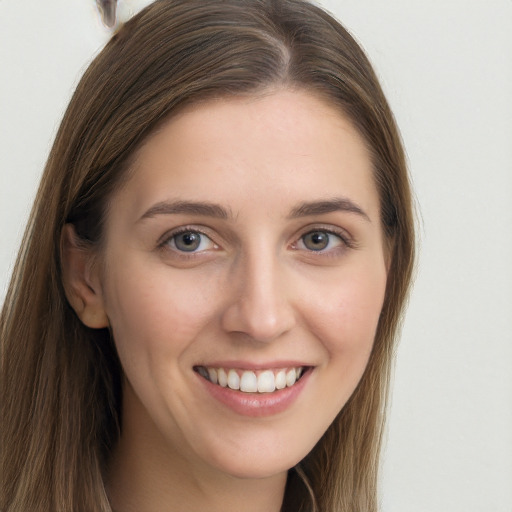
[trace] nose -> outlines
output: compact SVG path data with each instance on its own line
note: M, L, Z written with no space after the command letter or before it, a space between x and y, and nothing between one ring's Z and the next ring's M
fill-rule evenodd
M295 323L295 313L289 290L290 283L275 257L258 255L258 257L245 261L231 274L229 286L233 292L228 295L232 297L222 313L222 327L229 333L246 335L250 340L258 342L270 342L278 338L292 329Z

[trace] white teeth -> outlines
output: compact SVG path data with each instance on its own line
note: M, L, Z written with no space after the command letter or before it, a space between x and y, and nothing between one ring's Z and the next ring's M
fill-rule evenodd
M276 389L284 389L286 386L286 372L285 370L281 370L276 374L275 379L275 385Z
M269 393L289 387L293 386L303 373L304 369L303 367L292 368L288 370L284 369L276 370L265 370L257 372L248 370L226 369L222 368L204 367L200 366L196 368L200 375L214 384L224 387L228 387L233 390L238 390L248 393Z
M240 390L244 392L254 392L258 391L258 379L253 371L244 371L241 377L240 382Z
M296 372L295 368L293 368L287 372L286 375L286 383L287 387L290 387L294 385L297 379Z
M217 375L217 371L213 368L208 368L208 373L209 379L212 383L217 384L218 380Z
M267 370L261 373L258 377L258 392L263 393L268 392L272 392L276 389L275 382L275 377L273 371Z
M240 388L240 378L236 371L232 369L228 371L227 383L229 388L235 390L239 390Z
M228 380L227 375L224 369L221 368L217 370L218 380L218 384L223 387L227 387L228 383Z

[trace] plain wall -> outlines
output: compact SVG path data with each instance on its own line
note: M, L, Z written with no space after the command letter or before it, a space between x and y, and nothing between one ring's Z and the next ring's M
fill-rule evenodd
M422 0L325 0L321 3L337 16L365 47L380 77L403 135L418 202L420 243L418 273L398 353L388 438L384 454L381 495L383 512L512 512L512 15L511 0L426 2ZM82 72L110 35L99 21L93 0L0 0L0 301L2 300L38 181L61 116ZM121 4L124 13L147 2L134 1Z

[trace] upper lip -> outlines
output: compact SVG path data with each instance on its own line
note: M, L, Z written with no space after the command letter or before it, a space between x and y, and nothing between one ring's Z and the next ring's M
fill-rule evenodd
M285 360L277 360L265 362L251 362L243 360L217 360L212 362L197 364L193 366L197 367L201 366L207 368L230 368L244 370L251 370L253 371L258 370L275 369L304 367L313 366L312 364L301 361L289 359Z

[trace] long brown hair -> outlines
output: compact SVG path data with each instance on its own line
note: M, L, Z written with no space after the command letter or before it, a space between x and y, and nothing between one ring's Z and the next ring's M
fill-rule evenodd
M324 512L377 511L377 473L394 345L410 282L414 256L414 231L410 189L402 145L394 119L374 73L363 51L345 29L323 10L303 0L158 0L124 25L114 36L85 73L69 105L49 157L1 315L1 389L2 481L0 509L4 511L111 511L103 480L111 449L118 439L121 420L121 369L109 331L88 329L79 321L65 298L60 269L60 234L65 223L72 222L85 244L100 244L109 198L126 174L133 152L156 126L182 106L208 98L254 94L279 85L318 93L351 120L364 138L372 156L381 205L381 218L390 253L390 266L385 300L370 361L356 391L312 452L289 475L282 511L318 510Z

